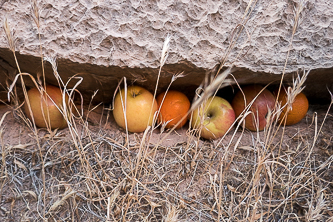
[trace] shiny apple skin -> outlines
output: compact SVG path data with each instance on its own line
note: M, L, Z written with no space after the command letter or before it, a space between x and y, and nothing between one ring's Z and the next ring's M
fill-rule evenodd
M28 107L27 100L23 106L23 110L28 118L32 121L32 117L33 118L37 127L43 128L47 128L48 124L52 130L57 128L60 129L67 127L67 122L64 117L62 113L59 111L58 106L62 111L63 107L63 99L61 90L57 87L50 85L46 85L46 94L41 92L36 88L30 89L27 93L30 104L32 111L32 116ZM66 104L68 104L68 98L67 94L65 98L66 100ZM45 118L43 118L43 113L44 115Z
M127 88L126 118L127 122L127 128L129 132L138 133L143 132L147 127L152 125L154 113L157 111L158 107L157 103L152 93L142 87L138 86L131 86ZM114 106L113 115L115 120L118 125L124 129L126 129L125 114L123 107L123 104L125 107L125 91L123 88L116 96L114 102Z
M240 91L236 94L232 102L232 106L234 110L237 118L241 114L249 103L258 95L258 96L253 103L249 110L249 111L253 112L245 117L245 128L246 128L252 131L263 131L267 124L267 120L266 118L269 111L274 109L275 103L275 98L273 94L262 86L258 85L250 85L242 88L244 94ZM244 95L245 95L246 103L244 100ZM261 89L263 91L260 93Z
M209 98L203 105L203 108L199 108L193 111L191 125L195 129L200 129L201 127L201 132L200 137L211 140L220 138L226 134L226 133L233 124L235 120L235 113L232 107L228 101L220 97L217 96ZM201 125L201 120L202 116L204 119Z

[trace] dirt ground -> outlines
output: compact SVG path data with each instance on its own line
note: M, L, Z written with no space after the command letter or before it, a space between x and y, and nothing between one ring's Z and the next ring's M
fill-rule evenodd
M0 204L0 221L53 221L249 221L333 221L333 144L333 119L332 112L327 112L328 105L311 106L306 118L296 125L282 128L276 131L255 133L240 129L231 131L223 140L207 141L194 137L185 128L169 133L156 129L151 133L129 134L128 139L126 133L117 127L107 110L100 107L90 113L84 122L77 118L75 127L49 132L44 129L39 129L37 134L23 121L18 112L14 112L11 107L0 105L0 118L4 118L0 130L1 139Z

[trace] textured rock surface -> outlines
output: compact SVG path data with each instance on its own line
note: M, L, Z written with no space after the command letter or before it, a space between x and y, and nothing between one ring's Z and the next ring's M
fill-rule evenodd
M60 1L46 0L39 2L41 43L45 55L58 58L58 73L65 79L79 72L85 79L80 88L92 92L98 88L101 92L98 98L109 102L115 87L122 76L126 76L131 82L136 81L152 89L158 72L160 56L164 40L169 33L171 35L170 52L162 74L161 87L166 87L173 74L184 71L187 76L175 82L175 87L186 84L189 89L200 84L206 71L210 70L220 62L230 45L235 27L242 22L249 0L207 1L173 0L145 1L135 0L111 1L95 0L91 1L83 0L65 0ZM242 68L234 74L241 84L256 82L265 83L280 79L289 47L293 25L295 1L286 0L274 0L270 1L259 1L251 14L242 34L230 52L227 62ZM286 73L292 73L301 68L316 70L308 78L315 80L310 87L314 87L320 95L326 90L324 85L332 86L333 48L333 1L317 0L306 4L301 14L301 21L295 34L289 57ZM32 18L32 9L30 1L11 0L4 2L0 11L0 19L7 17L10 25L15 32L16 42L16 49L19 53L19 63L22 70L34 74L40 71L38 29ZM15 64L12 54L7 50L8 46L4 32L0 33L0 57L15 68ZM48 82L55 83L51 68L47 67Z

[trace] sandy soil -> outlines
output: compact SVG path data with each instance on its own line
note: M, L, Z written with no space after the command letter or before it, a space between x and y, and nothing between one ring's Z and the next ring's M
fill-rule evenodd
M41 221L43 217L53 220L73 221L140 221L144 220L157 221L173 221L166 218L173 216L179 221L214 221L222 218L234 221L249 218L270 221L301 219L306 220L312 210L318 209L321 194L326 206L319 210L319 217L324 220L332 219L333 199L332 172L333 147L332 143L333 117L330 111L326 118L327 106L311 106L307 116L298 124L280 129L272 140L266 140L267 132L255 133L246 131L242 134L241 130L231 132L222 140L211 141L199 140L190 136L185 127L169 134L167 138L160 141L168 132L161 132L158 128L143 141L143 134L130 134L128 141L125 132L117 127L112 117L101 107L91 112L87 118L88 132L77 119L77 138L74 142L71 130L67 129L51 132L39 128L38 138L17 113L9 107L0 105L0 117L4 117L0 130L2 156L0 182L1 190L0 221ZM320 127L325 118L325 122L319 134Z

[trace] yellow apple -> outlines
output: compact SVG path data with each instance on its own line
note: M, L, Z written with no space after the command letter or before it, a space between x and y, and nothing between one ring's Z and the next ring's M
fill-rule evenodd
M143 132L147 127L152 125L154 113L158 110L158 106L156 101L153 95L147 90L139 86L129 86L126 91L123 89L116 95L114 103L113 115L115 120L118 125L124 129L126 129L125 116L125 111L126 109L126 114L127 128L129 132L137 132L135 133ZM125 94L127 94L126 103L125 102Z
M52 130L57 128L61 129L67 127L67 123L63 115L59 110L63 110L63 99L61 90L57 87L49 85L47 85L45 89L46 93L41 93L37 88L33 88L29 90L27 94L29 102L31 107L32 115L31 114L28 105L27 100L24 104L23 109L26 115L30 120L34 119L35 123L37 127L46 128L48 124ZM68 104L68 97L66 94L66 104Z
M200 136L206 139L216 139L222 137L229 129L235 121L235 114L233 109L229 102L221 97L216 96L210 98L204 103L202 107L200 107L193 111L191 125L194 129L198 129L202 128Z

